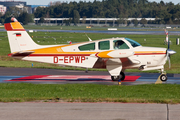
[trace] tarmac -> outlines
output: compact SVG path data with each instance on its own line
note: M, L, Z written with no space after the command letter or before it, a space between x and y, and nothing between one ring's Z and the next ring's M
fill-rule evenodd
M180 118L179 111L180 113L180 105L160 104L150 104L128 103L55 103L35 102L25 102L21 103L0 103L0 119L3 120L179 120Z
M36 101L38 102L15 102L11 103L11 102L6 103L0 102L0 120L51 120L49 119L56 120L153 120L180 120L180 104L156 104L148 103L150 104L142 103L103 103L105 102L99 103L88 103L52 102ZM40 75L47 75L51 77L66 75L68 76L72 75L76 75L95 76L107 76L109 72L102 72L92 71L86 72L82 71L64 70L47 69L27 68L6 68L0 67L0 78L3 82L7 80L12 80L22 78L29 76ZM127 76L141 76L133 82L124 82L127 83L135 83L130 85L143 84L151 84L155 82L159 74L157 73L127 73ZM71 83L73 84L78 82L98 84L95 82L102 83L110 83L117 84L117 82L110 82L109 78L105 78L106 82L104 80L96 81L96 82L90 78L92 80L84 80L78 81L68 80L69 78L62 84ZM167 80L170 81L162 84L180 84L180 74L167 74L169 79ZM58 78L59 83L64 82L64 77L63 80ZM44 78L40 83L47 82ZM56 81L54 84L58 83ZM40 79L36 78L35 80Z
M106 71L89 71L67 70L48 69L32 68L12 68L0 67L0 81L1 83L6 82L23 82L27 83L52 84L71 84L80 83L85 84L89 83L93 84L112 85L118 85L120 84L116 81L112 81L110 76L108 72ZM121 85L129 85L148 84L154 84L158 82L158 83L167 84L180 84L180 74L167 74L168 78L169 79L165 82L158 81L158 76L159 78L160 73L125 73L126 75L125 80L121 81Z

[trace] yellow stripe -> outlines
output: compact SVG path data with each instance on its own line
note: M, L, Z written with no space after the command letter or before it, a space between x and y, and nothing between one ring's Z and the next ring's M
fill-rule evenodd
M55 49L59 52L65 52L60 48Z
M62 49L62 47L70 46L72 45L62 45L64 46L59 46L47 48L45 48L33 50L31 51L36 51L32 54L94 54L98 52L75 52L77 51L73 52L64 52Z
M135 51L135 53L166 53L166 51Z
M32 51L35 51L34 54L94 54L98 52L64 52L60 47L58 48L47 48L35 50Z
M12 22L11 25L13 29L24 29L20 23L18 22Z
M107 54L112 51L111 49L111 51L107 51L101 52L96 56L98 56L102 58L113 58L108 55Z
M96 54L98 52L36 52L32 54L67 54L65 55L70 54L85 54L83 55L88 54Z

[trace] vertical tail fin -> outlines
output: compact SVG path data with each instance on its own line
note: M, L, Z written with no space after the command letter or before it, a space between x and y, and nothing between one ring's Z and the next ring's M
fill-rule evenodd
M7 30L7 33L10 46L11 52L12 53L22 51L35 49L39 48L40 45L36 44L28 34L20 23L14 18L10 19L14 22L8 23L7 23L4 25L6 30Z

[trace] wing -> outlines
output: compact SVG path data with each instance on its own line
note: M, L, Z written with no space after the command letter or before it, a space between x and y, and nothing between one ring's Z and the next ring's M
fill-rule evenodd
M119 75L122 70L122 69L126 69L126 67L133 65L140 64L140 61L133 59L133 57L130 57L134 55L134 52L131 50L127 50L127 49L125 50L111 50L107 51L99 52L93 55L90 56L94 56L99 58L95 64L93 68L106 68L111 75L111 76L115 76Z

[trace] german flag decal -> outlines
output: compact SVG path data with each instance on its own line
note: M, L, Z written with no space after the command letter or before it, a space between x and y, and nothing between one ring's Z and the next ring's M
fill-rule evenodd
M15 33L16 35L16 37L21 37L21 33Z

